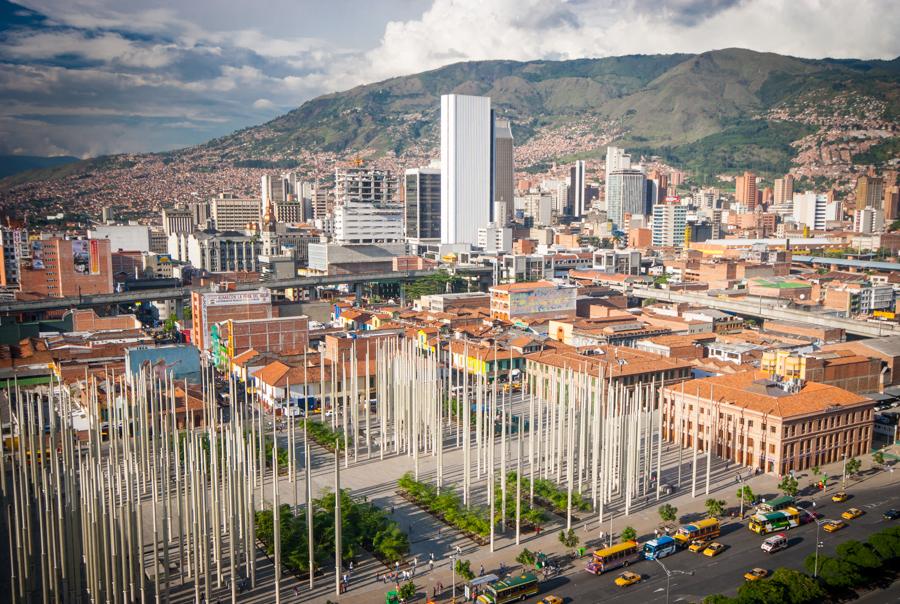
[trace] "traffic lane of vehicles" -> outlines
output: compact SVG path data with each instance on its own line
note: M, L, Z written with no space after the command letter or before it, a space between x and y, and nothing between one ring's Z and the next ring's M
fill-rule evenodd
M673 574L670 580L670 598L673 602L679 597L698 600L712 593L734 593L744 581L743 575L751 568L758 567L773 571L780 566L804 571L803 562L807 555L814 553L816 527L812 522L784 532L790 544L788 548L772 554L763 553L760 547L765 538L749 531L745 520L742 524L730 522L724 525L719 540L729 546L723 554L714 558L699 557L685 550L661 560L670 571L688 572L694 571L695 575ZM665 601L666 574L655 561L643 561L628 568L642 575L643 580L624 590L613 582L621 571L612 571L599 576L592 575L581 570L566 577L571 581L553 591L559 595L567 596L578 602L621 601ZM900 497L894 493L896 484L857 494L854 498L855 504L869 513L847 523L848 527L835 534L820 533L819 538L825 545L819 554L832 555L837 545L851 539L864 541L869 535L887 526L892 526L891 521L883 519L881 510L896 507ZM817 504L817 511L823 512L825 518L844 510L843 505L829 502Z

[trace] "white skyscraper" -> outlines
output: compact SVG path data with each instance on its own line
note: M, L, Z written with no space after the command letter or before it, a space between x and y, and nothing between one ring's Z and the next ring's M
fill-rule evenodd
M619 148L612 146L608 146L607 151L605 170L605 183L606 181L607 191L611 173L615 171L626 170L631 169L631 156L625 153L624 149Z
M579 159L570 169L569 189L568 192L569 200L568 204L574 217L580 217L584 215L586 211L585 194L585 162Z
M486 227L491 222L492 186L492 148L493 142L491 104L490 98L465 95L451 94L441 96L441 243L446 244L467 243L477 245L479 228Z

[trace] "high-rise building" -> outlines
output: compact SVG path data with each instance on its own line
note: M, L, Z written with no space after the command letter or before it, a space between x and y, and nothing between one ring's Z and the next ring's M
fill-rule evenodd
M883 205L884 189L884 178L867 175L863 175L858 178L856 186L856 209L861 209L865 207L872 207L879 208Z
M221 231L244 231L250 223L259 224L262 217L262 202L260 198L241 198L231 193L226 192L218 195L210 200L210 214L216 230Z
M344 167L335 168L335 203L341 205L352 200L376 204L393 203L396 192L396 182L390 171L363 166Z
M195 228L195 223L190 209L182 206L177 206L173 208L164 208L162 211L162 222L163 230L167 236L173 233L191 233Z
M854 213L854 231L859 233L870 234L881 231L884 225L884 212L879 208L871 207L857 208Z
M0 261L0 286L7 288L14 288L19 286L20 260L29 248L28 235L26 229L0 226L0 253L2 257Z
M737 202L745 206L748 210L753 211L756 207L758 198L756 180L756 175L746 170L743 175L735 177L735 198Z
M272 204L284 201L287 199L289 192L289 183L285 178L266 174L261 177L261 203L262 207L267 208Z
M195 228L206 229L211 218L210 207L209 203L204 201L190 202L188 206L191 213L193 222Z
M569 186L567 196L567 201L568 213L577 218L583 216L587 210L586 203L585 162L579 159L570 169Z
M657 247L671 247L680 248L684 246L687 214L687 206L682 205L677 197L670 197L653 207L652 244Z
M349 244L392 243L402 241L403 237L403 216L404 208L398 204L377 204L351 199L337 206L334 211L334 238L338 243Z
M493 136L491 103L490 98L465 95L450 94L441 96L441 242L445 244L477 244L478 229L491 223L492 188L492 156Z
M102 209L102 222L106 223L110 223L115 222L115 212L113 207L109 206L103 206Z
M608 192L610 176L614 171L625 170L631 169L631 156L625 153L624 149L619 148L612 146L608 146L607 151L605 169L605 180ZM607 201L609 196L607 193Z
M405 202L405 213L404 218L405 234L407 238L419 240L440 240L441 234L441 173L439 168L417 168L406 170L404 177Z
M295 199L292 194L288 200L273 203L274 217L278 223L302 223L307 221L306 206L303 199Z
M836 202L829 202L828 195L808 191L794 196L793 215L795 221L813 230L825 230L827 221L833 221L838 219L840 214L840 205Z
M900 218L900 187L893 185L895 186L886 187L884 192L883 207L884 217L886 221L891 221L891 222Z
M22 292L45 297L64 297L82 295L111 293L113 289L112 264L110 241L103 239L74 239L53 238L49 239L28 241L20 261L19 284Z
M494 221L502 225L512 221L514 213L514 162L513 137L509 120L497 119L494 124L494 209L493 217Z
M615 170L610 173L606 186L607 195L606 199L607 209L607 218L622 230L626 227L625 220L626 215L638 216L646 214L645 202L646 198L645 175L639 170L631 169Z
M775 179L773 190L773 203L776 205L782 205L786 203L790 203L793 199L794 178L791 174L787 174L783 178Z

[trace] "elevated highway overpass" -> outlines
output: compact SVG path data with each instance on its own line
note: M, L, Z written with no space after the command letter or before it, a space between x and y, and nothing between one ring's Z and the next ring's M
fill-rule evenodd
M106 294L53 298L31 301L0 302L0 313L7 314L78 308L98 307L147 301L185 300L195 291L210 291L209 286L196 286L159 289L146 289ZM319 286L358 285L369 283L384 283L411 282L423 277L435 274L437 270L416 270L360 275L342 275L307 277L236 284L236 290L241 291L253 290L262 287L274 290L282 290L292 288L311 288Z
M869 337L900 335L900 326L892 323L878 321L872 322L849 318L839 317L824 313L784 307L772 300L755 297L751 298L747 297L738 300L730 298L709 296L704 293L682 292L672 292L667 290L632 286L624 292L633 297L662 301L688 303L739 315L795 322L822 327L832 327L844 329L846 333Z

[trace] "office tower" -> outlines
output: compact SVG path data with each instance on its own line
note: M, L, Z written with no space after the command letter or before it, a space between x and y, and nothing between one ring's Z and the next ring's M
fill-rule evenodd
M761 192L760 197L762 205L768 206L773 203L774 197L773 189L769 187L765 187Z
M211 218L209 202L201 201L188 203L188 209L190 210L194 226L199 229L206 229Z
M886 187L884 192L883 209L885 220L891 222L900 218L900 187L893 185L895 186Z
M808 191L802 194L795 194L793 204L793 216L795 221L813 230L825 230L827 221L839 219L839 204L834 202L829 203L828 195Z
M658 203L660 196L659 180L648 178L645 181L645 190L644 209L643 214L648 215L652 214L652 207Z
M626 154L624 150L613 146L608 146L607 150L605 170L605 180L608 192L609 181L612 172L622 170L627 170L631 169L631 159L630 155ZM609 196L607 193L607 205Z
M774 180L774 204L781 205L793 200L793 191L794 179L791 174L787 174L783 178Z
M867 175L863 175L858 178L856 186L856 208L861 209L865 207L873 207L878 208L882 206L884 194L884 178Z
M493 215L494 221L502 225L512 221L514 212L514 161L513 138L509 121L497 119L494 124L494 202L495 206Z
M83 295L113 293L112 257L110 240L101 239L75 239L51 238L49 239L29 241L20 262L19 285L22 292L44 297L65 297Z
M465 95L450 94L441 96L441 242L445 244L477 244L479 228L486 227L491 220L492 187L492 115L490 98Z
M261 203L262 207L267 208L272 204L286 200L289 193L289 184L284 177L269 175L263 175L261 178Z
M307 221L306 206L304 200L295 198L292 193L287 200L276 202L272 205L276 222L281 223L302 223Z
M111 223L115 221L115 217L114 208L105 205L102 209L102 222L107 223Z
M752 172L745 171L743 175L735 177L735 197L737 202L743 205L750 211L755 210L758 198L757 194L756 177Z
M195 230L195 223L190 209L182 206L177 206L173 208L164 208L162 211L162 222L163 230L166 236L176 233L189 233Z
M345 244L392 243L403 240L403 218L404 208L398 204L377 204L351 199L335 207L334 214L334 238L338 243Z
M351 200L356 200L368 203L380 204L393 202L396 194L396 182L389 170L383 170L362 166L354 166L352 167L336 167L335 172L335 204L341 205Z
M626 228L625 215L635 216L644 215L646 211L645 206L646 193L645 188L645 176L640 170L624 169L611 172L606 185L607 195L606 199L608 219L621 229Z
M576 218L583 216L587 209L586 206L585 161L579 160L570 168L569 185L567 195L567 212Z
M405 236L410 239L425 240L429 239L440 240L441 234L441 173L439 168L416 168L406 170L404 186L405 194Z
M0 253L2 257L0 261L0 286L7 288L16 288L19 284L20 261L30 249L27 230L25 229L0 226Z
M231 193L226 192L218 195L210 200L210 214L216 230L221 231L241 231L246 229L250 223L259 224L262 217L262 203L260 198L241 198Z
M680 248L684 246L685 238L687 207L679 203L677 198L669 198L653 207L652 244L656 247L673 247Z
M883 211L879 208L871 207L857 208L854 213L854 231L863 234L871 234L881 231L884 226L885 219Z

